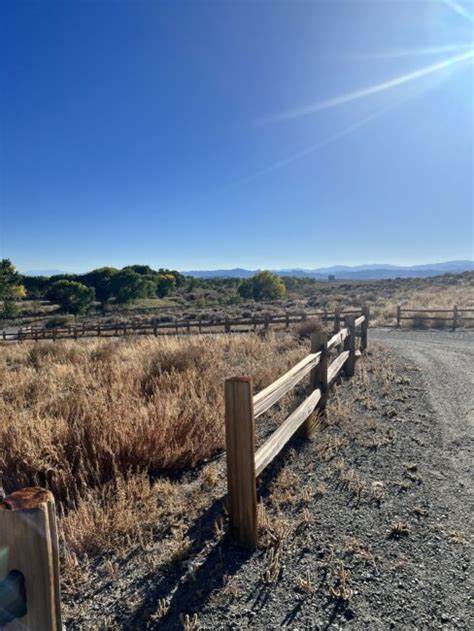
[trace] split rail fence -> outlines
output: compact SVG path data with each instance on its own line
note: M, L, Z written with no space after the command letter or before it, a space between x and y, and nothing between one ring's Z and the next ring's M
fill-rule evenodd
M323 321L341 320L347 315L354 315L360 313L360 309L356 310L330 313L326 311L305 312L298 314L287 313L283 315L254 316L246 318L227 318L206 321L202 319L186 320L175 320L170 322L95 324L81 324L74 326L52 328L40 327L23 327L14 332L1 331L0 341L32 341L70 339L78 340L82 338L97 337L122 337L128 335L178 335L195 333L204 334L229 333L246 333L260 329L264 330L278 327L289 328L291 324L304 322L308 317L319 317Z
M309 438L314 432L317 416L324 411L330 387L343 368L346 377L353 377L356 358L366 349L369 323L369 309L364 307L362 314L357 319L354 315L346 316L344 329L335 323L335 332L329 340L325 332L317 331L312 334L310 353L284 375L256 395L253 394L252 381L250 377L236 377L225 381L225 419L229 518L231 536L238 543L253 548L257 546L258 531L256 479L280 452L297 431L301 437ZM309 395L259 448L255 451L255 419L268 410L299 383L308 373L310 377ZM331 349L341 351L330 364L328 360ZM360 348L356 349L356 337L360 338Z
M312 334L310 353L285 374L253 397L251 379L244 377L225 381L225 415L228 497L231 535L237 543L255 547L257 543L257 518L256 479L280 452L298 430L302 436L310 437L315 427L316 414L323 412L330 387L343 368L347 377L353 376L356 359L366 347L369 322L369 309L364 307L360 316L346 315L343 329L340 317L334 317L333 334L329 340L326 332L317 331ZM5 553L4 563L0 564L0 628L15 631L20 628L29 631L62 631L57 528L54 498L49 491L35 487L22 489L0 500L0 547ZM308 396L256 452L255 450L255 419L268 410L309 374L310 391ZM330 350L339 350L337 357L329 364ZM356 349L356 336L360 341L360 348Z
M423 308L419 309L409 308L403 308L399 304L397 308L396 325L399 329L402 325L402 321L410 321L416 325L422 325L431 322L437 324L451 323L452 331L465 323L474 321L474 315L470 316L465 314L474 314L474 308L459 307L455 305L451 308ZM404 314L412 314L410 315L402 315Z

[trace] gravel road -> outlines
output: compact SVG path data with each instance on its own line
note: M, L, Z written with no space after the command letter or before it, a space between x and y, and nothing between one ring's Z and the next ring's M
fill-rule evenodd
M454 498L447 508L465 523L472 522L474 503L474 492L471 474L473 458L474 434L474 332L403 331L391 330L372 330L371 339L381 343L389 348L402 358L414 363L421 371L421 376L439 428L441 440L437 449L440 459L437 463L442 465L438 470L431 473L437 478L440 497ZM461 487L464 497L460 503L457 496Z

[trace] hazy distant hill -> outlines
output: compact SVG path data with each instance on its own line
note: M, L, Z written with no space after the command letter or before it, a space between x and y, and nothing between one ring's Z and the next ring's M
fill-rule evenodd
M358 266L335 266L312 269L279 269L273 271L281 276L296 276L327 280L329 275L334 275L336 279L359 280L417 277L428 277L446 273L457 273L467 271L474 271L474 261L463 260L439 263L400 267L387 264L370 264ZM182 274L199 278L248 278L259 270L250 270L239 268L224 270L186 271Z
M48 277L68 273L61 270L49 270L45 269L47 270L31 270L23 272L21 273L25 276L43 276Z

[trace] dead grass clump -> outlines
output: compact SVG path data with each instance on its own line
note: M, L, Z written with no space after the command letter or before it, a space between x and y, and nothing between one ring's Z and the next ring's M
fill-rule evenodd
M316 318L309 318L311 319L304 320L296 326L295 331L296 334L301 340L310 338L313 332L323 330L323 326L321 321Z

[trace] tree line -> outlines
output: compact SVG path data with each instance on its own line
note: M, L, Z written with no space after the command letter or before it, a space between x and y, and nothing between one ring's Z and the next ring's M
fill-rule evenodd
M234 278L222 279L199 279L184 276L177 271L161 268L155 271L147 265L132 265L119 269L111 267L102 267L83 274L60 274L49 277L43 276L26 276L20 274L10 260L5 259L0 262L0 317L7 319L15 318L18 313L18 302L25 297L34 300L46 300L58 305L63 312L78 315L88 312L95 303L99 303L104 310L108 304L123 304L130 303L142 298L165 297L178 290L191 292L196 288L225 287L234 292L239 300L270 300L284 298L286 291L285 281L270 271L259 272L251 278L243 280Z

